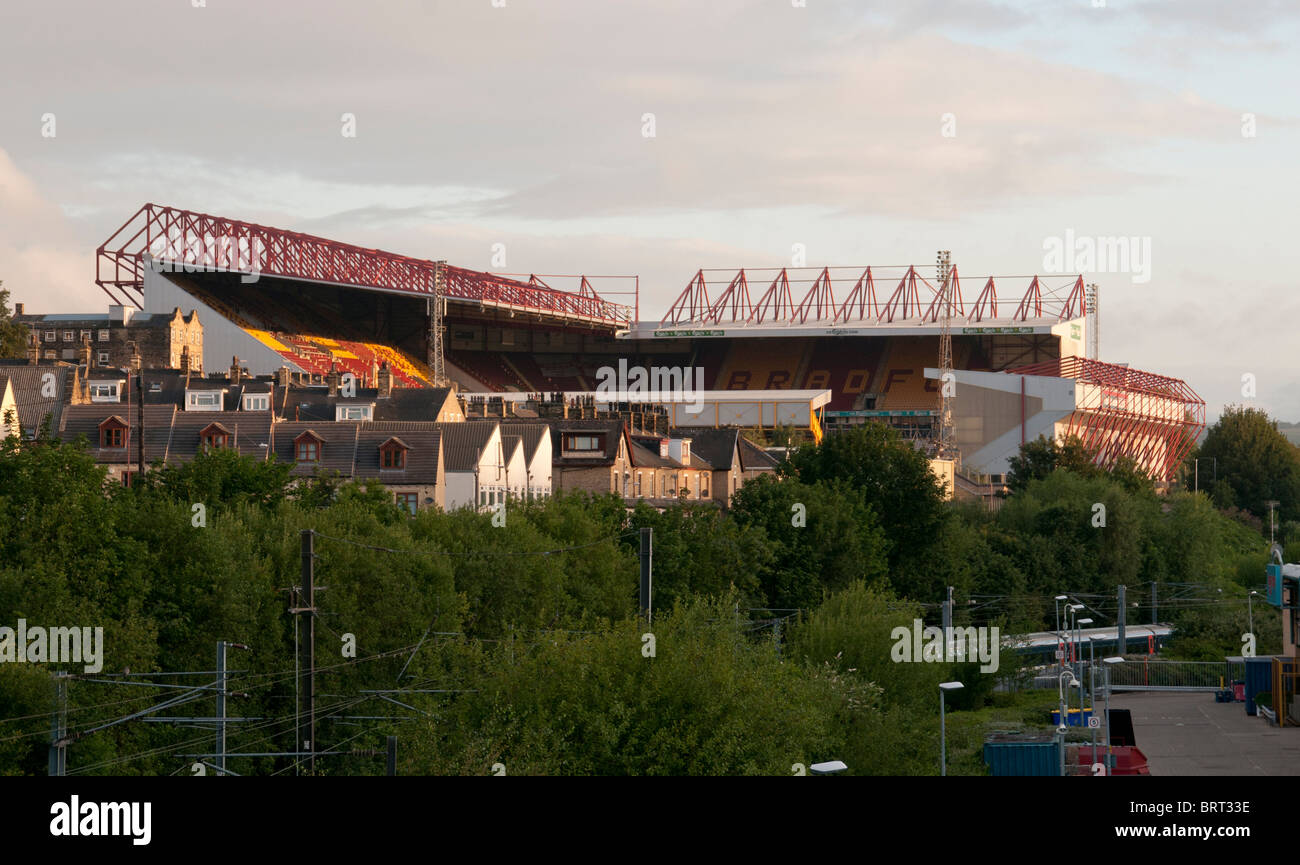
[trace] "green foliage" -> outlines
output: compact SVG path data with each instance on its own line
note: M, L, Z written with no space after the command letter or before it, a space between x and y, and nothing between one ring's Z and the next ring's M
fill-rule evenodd
M513 661L493 664L476 693L462 697L440 722L424 726L417 735L412 759L421 769L441 773L489 774L494 763L502 763L512 775L790 775L792 765L836 758L842 745L834 723L840 713L870 712L874 691L831 676L808 676L797 665L782 663L770 646L750 640L733 621L729 597L710 602L684 605L656 618L652 629L631 620L592 635L546 634L533 645L517 643L497 651L512 653ZM642 634L649 629L655 636L655 656L645 657Z
M29 331L26 325L12 321L13 312L9 305L10 292L2 287L4 282L0 281L0 358L9 359L17 359L25 357Z
M879 423L869 423L851 430L826 436L819 446L799 448L781 471L808 484L841 481L861 492L863 502L873 509L890 543L889 561L892 568L922 560L935 541L944 513L941 487L924 454L909 445L891 428Z
M1237 507L1264 519L1263 532L1267 536L1269 510L1267 501L1279 501L1275 519L1279 525L1300 519L1300 454L1262 409L1227 406L1218 421L1207 430L1204 440L1194 456L1203 460L1216 459L1218 481L1210 486L1215 504L1222 508Z

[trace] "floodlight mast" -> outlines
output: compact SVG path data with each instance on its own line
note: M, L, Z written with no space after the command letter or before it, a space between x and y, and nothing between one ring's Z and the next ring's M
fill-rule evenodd
M936 256L937 277L940 285L940 355L939 359L940 383L939 432L937 452L938 458L956 460L957 456L953 442L952 403L952 393L955 380L953 369L951 327L953 298L951 277L952 271L950 251L941 249Z

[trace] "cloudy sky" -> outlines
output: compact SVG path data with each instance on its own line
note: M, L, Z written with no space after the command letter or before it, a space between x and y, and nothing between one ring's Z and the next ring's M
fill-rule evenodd
M1063 237L1134 238L1150 245L1149 273L1100 273L1103 359L1183 378L1207 400L1212 418L1225 403L1255 403L1284 420L1300 420L1300 376L1289 358L1300 307L1294 285L1300 141L1300 4L1290 0L901 0L885 3L842 0L448 0L440 2L246 2L242 0L52 0L0 6L0 279L30 311L97 311L109 301L94 283L94 249L145 202L173 205L485 270L640 274L643 318L659 317L698 268L789 264L793 244L804 244L809 265L928 264L945 247L966 277L1044 272L1045 245ZM493 244L505 244L506 267L492 269ZM1255 399L1243 400L1243 376L1253 376Z

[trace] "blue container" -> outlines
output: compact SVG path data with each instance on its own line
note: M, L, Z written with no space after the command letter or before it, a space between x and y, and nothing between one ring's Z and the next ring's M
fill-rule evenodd
M1264 657L1245 658L1245 687L1246 713L1251 716L1257 716L1257 708L1254 698L1257 693L1271 691L1272 685L1272 656L1262 656Z
M1060 757L1059 746L1053 738L1021 741L986 741L983 750L984 761L989 767L991 776L1060 776Z

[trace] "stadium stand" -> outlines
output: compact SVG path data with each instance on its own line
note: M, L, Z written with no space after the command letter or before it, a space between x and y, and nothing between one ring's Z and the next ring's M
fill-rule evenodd
M795 386L794 379L799 369L804 366L803 360L811 341L801 338L775 338L769 339L739 341L735 342L724 364L716 386L721 389L736 390L761 389L789 389Z
M885 341L877 339L823 339L815 342L803 379L802 388L811 389L830 388L834 395L827 408L833 410L850 410L855 408L855 402L860 394L870 391L872 381L881 365Z
M881 376L875 389L882 395L878 408L889 410L916 410L937 409L938 383L924 378L924 368L938 366L938 343L935 337L900 336L891 341L887 356L881 367Z

